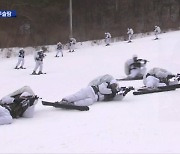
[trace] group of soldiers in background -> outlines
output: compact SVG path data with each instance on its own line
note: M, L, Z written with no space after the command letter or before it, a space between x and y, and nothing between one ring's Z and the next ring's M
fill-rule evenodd
M43 60L46 55L42 49L39 50L39 51L35 53L34 57L35 63L35 67L32 73L34 75L39 74L37 75L42 74L44 73L42 73L43 65ZM15 69L27 69L24 67L24 63L25 51L22 47L19 52L18 58L18 62L17 63ZM39 71L37 74L36 72L39 67Z
M36 75L45 74L41 71L43 70L43 60L46 55L42 49L38 50L40 51L35 52L34 58L35 62L35 68L33 70L32 75ZM24 67L24 63L25 51L22 47L19 51L18 57L18 61L15 67L15 69L25 69ZM63 46L61 42L59 42L57 43L56 52L57 50L55 57L59 57L59 55L60 53L62 58L63 56ZM69 45L69 52L74 52L75 50L76 39L74 38L70 38L68 45ZM39 70L37 73L36 71L39 69Z
M37 52L36 53L34 58L35 60L35 67L32 73L34 75L39 74L43 74L42 70L43 68L43 60L46 55L45 55L43 50L41 49ZM23 48L22 47L19 51L18 60L17 65L16 63L15 69L25 69L24 66L24 60L25 52ZM76 39L74 38L70 38L68 43L69 51L70 52L74 52L75 50ZM59 55L60 53L62 58L63 56L63 46L61 42L59 42L57 43L56 52L57 50L55 57L59 57ZM110 33L109 32L105 32L105 40L106 46L109 46L111 41L111 37L112 37ZM127 30L128 38L128 43L132 42L132 39L134 32L132 28L128 28ZM154 33L155 31L155 40L159 39L158 38L158 34L160 34L161 30L159 26L155 26ZM39 71L38 73L36 72L39 67Z
M128 43L132 42L132 39L134 32L132 28L128 28L127 30L128 38ZM109 46L111 41L111 34L108 32L106 32L105 35L105 40L106 46ZM162 33L161 32L161 28L159 26L155 26L154 30L155 36L155 40L159 39L158 36L158 34Z

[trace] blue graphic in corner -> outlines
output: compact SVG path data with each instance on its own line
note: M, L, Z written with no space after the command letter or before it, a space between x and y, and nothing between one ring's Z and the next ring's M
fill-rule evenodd
M0 10L0 18L9 18L16 17L16 10Z

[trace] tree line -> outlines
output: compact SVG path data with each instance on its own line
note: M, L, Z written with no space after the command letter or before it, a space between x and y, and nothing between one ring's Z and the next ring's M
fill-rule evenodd
M103 38L105 32L111 32L112 37L125 36L127 32L127 28L129 27L133 28L135 33L143 33L153 31L155 25L159 25L162 30L173 29L178 29L180 24L180 0L72 0L72 14L73 36L78 42L83 41L99 39ZM46 45L55 44L60 41L65 44L68 41L70 33L69 22L69 0L30 0L32 1L22 0L15 1L9 0L1 0L0 10L16 10L17 14L17 18L0 18L0 47L29 46Z

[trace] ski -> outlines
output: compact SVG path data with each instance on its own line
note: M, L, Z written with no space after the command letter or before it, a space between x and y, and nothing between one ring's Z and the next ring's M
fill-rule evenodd
M133 78L125 77L127 78L115 79L118 81L125 81L138 80L142 80L143 78L144 77L139 77Z
M132 93L134 94L132 95L138 95L147 94L154 93L163 92L175 90L177 89L175 87L163 86L165 87L151 88L142 88L138 89Z
M29 75L41 75L39 74L32 74L32 73Z
M48 106L52 106L56 108L69 109L83 111L88 111L89 109L89 107L87 106L79 106L73 105L59 104L58 102L54 102L42 101L42 104Z
M46 74L48 73L44 73L38 74L39 73L34 74L32 73L29 75L39 75Z
M24 68L18 67L20 68L13 68L16 69L27 69L23 67Z
M172 88L180 88L180 84L173 84L175 85L171 85L159 87L159 89L163 89Z
M18 68L21 69L27 69L25 68Z

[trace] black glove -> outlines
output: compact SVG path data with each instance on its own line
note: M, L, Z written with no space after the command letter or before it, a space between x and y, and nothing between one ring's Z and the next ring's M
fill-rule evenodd
M127 87L131 90L132 90L136 89L132 86Z
M150 72L149 74L148 72L146 75L146 79L148 76L151 76Z
M35 100L39 99L40 98L36 95L28 98L27 98L29 101L29 106L35 105L34 104Z

